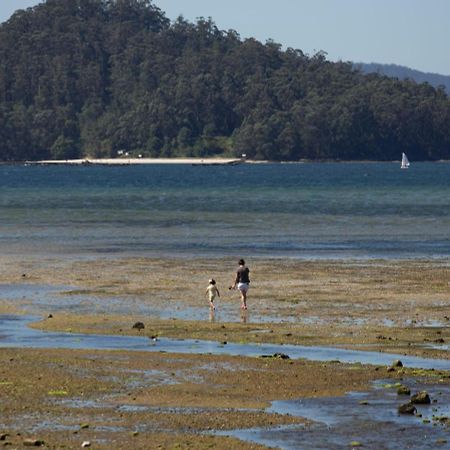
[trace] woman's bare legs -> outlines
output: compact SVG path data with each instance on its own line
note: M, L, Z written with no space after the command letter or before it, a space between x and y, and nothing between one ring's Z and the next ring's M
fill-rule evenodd
M247 308L246 299L247 301L247 291L243 289L242 290L238 290L240 291L241 299L241 308L246 310Z

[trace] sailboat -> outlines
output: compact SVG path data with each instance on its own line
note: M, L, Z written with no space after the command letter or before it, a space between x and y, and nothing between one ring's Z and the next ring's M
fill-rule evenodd
M405 153L403 152L402 154L401 169L408 169L410 165L409 161Z

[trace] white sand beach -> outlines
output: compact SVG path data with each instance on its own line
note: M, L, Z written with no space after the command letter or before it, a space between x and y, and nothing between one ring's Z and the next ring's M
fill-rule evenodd
M211 165L226 165L239 164L247 161L240 158L93 158L84 158L83 159L55 160L27 161L27 164L47 164L56 165L60 164L69 165L87 165L91 164L104 165L122 165L145 164L176 164Z

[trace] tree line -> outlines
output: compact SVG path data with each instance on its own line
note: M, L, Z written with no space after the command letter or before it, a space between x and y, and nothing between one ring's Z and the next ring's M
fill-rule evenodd
M194 24L180 17L172 23L150 0L48 0L33 8L17 12L0 27L0 160L9 161L89 157L114 157L123 152L135 156L164 157L187 156L207 157L212 155L239 156L244 152L249 158L275 160L396 160L404 150L412 160L450 159L450 101L444 89L408 80L398 80L378 74L364 74L346 62L329 62L324 52L308 55L297 49L283 49L274 41L262 43L254 39L242 39L235 30L219 30L212 20L200 18Z

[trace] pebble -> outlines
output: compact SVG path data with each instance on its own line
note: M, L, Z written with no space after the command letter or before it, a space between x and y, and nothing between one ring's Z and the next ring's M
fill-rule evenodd
M44 445L44 441L35 439L26 439L23 441L23 445L26 446L42 446Z
M413 404L407 403L409 404L404 404L399 406L398 409L398 413L401 414L408 414L412 415L416 413L417 410L416 409Z
M431 402L431 400L427 392L425 391L423 391L416 394L411 397L411 403L418 404L430 404Z
M136 322L132 327L134 329L138 329L139 331L143 329L145 329L145 327L144 323L140 322Z

